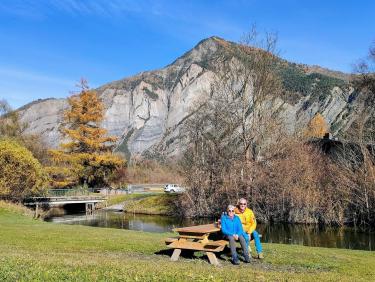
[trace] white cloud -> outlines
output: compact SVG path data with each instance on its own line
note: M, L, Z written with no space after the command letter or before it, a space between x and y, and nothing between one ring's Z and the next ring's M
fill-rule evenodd
M22 70L13 68L0 68L0 73L1 79L7 78L7 79L23 81L39 82L50 83L66 86L71 85L69 86L74 86L74 81L68 79L46 75L44 74L26 70Z
M6 99L14 109L39 98L62 97L68 96L75 87L76 81L70 79L48 75L32 71L13 68L0 67L0 99Z
M143 12L144 9L150 8L153 4L148 1L109 0L89 0L85 1L79 0L40 0L36 1L30 0L13 0L9 1L0 2L0 12L13 15L24 18L35 19L40 19L49 15L52 10L59 10L74 16L81 15L90 15L106 17L110 17L122 15L126 12Z
M136 12L138 13L143 11L142 7L143 1L110 0L105 1L97 0L88 1L70 0L66 0L58 1L59 0L51 2L51 5L55 8L66 12L73 15L92 15L106 17L118 16L123 14L127 12Z
M10 2L5 1L1 2L0 3L0 12L22 18L25 18L35 20L39 20L43 18L44 17L43 12L38 9L39 3L35 1L25 0L14 0Z

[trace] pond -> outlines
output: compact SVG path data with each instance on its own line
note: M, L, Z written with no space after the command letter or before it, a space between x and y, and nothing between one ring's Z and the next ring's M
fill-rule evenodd
M309 246L369 250L370 251L375 250L375 233L361 232L352 228L345 227L341 228L327 227L321 227L314 225L276 224L258 224L257 230L262 234L262 241L270 243L296 244ZM178 227L209 223L213 221L210 219L201 219L197 220L183 219L165 216L146 215L125 213L100 210L95 212L94 215L86 215L83 213L69 214L58 217L49 218L47 221L58 223L84 225L99 227L115 228L144 231L149 232L170 232L173 228Z

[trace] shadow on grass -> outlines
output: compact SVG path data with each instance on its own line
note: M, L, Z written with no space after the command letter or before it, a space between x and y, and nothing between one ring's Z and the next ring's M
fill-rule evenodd
M188 259L197 259L201 257L197 256L196 256L194 251L188 250L182 250L180 257ZM154 253L154 254L158 255L162 255L171 257L173 253L174 249L165 249Z
M264 260L260 260L254 257L254 252L251 258L251 263L248 265L254 268L266 270L280 270L284 271L286 270L295 272L312 271L304 267L299 267L288 265L274 265ZM183 250L180 255L180 258L201 261L210 264L209 260L205 252L201 251ZM232 265L231 258L231 253L229 248L225 247L223 251L215 253L216 257L220 262L222 266L228 266ZM170 259L173 253L174 249L164 249L154 253L156 255L166 256ZM242 264L246 261L243 254L241 248L237 248L238 257Z
M265 271L284 271L296 273L310 273L327 272L331 271L329 268L323 267L319 264L317 267L313 267L310 265L294 265L287 262L280 264L276 264L262 260L257 259L253 256L249 264L245 264L244 261L245 260L241 249L237 248L238 257L241 262L241 265L246 265L254 269ZM210 264L209 260L205 252L199 251L186 250L182 250L180 257L184 259L188 259L201 261ZM222 252L215 253L216 257L220 262L222 266L232 266L230 249L226 247ZM156 255L166 256L171 257L174 249L164 249L154 253Z
M196 259L205 261L209 264L209 260L205 252L188 250L182 250L180 257L184 258L185 259ZM219 253L215 253L216 256L220 261L225 262L229 261L231 257L229 248L228 250L225 249L224 251ZM164 249L154 253L155 255L159 255L171 257L173 253L174 249Z

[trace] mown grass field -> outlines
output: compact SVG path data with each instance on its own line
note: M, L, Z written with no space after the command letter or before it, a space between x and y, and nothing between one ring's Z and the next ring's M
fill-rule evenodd
M157 194L151 193L148 194L144 193L138 193L140 194L134 193L136 194L126 194L112 195L108 196L107 205L108 206L122 203L123 202L128 202L140 200L140 199L152 196Z
M126 212L132 213L154 215L176 215L177 213L175 209L176 204L175 202L178 196L177 194L153 193L134 193L136 194L120 195L113 195L109 196L106 205L109 206L119 204L123 205ZM103 203L101 206L105 206Z
M176 262L171 262L165 249L164 238L172 234L162 234L71 225L61 225L34 220L22 209L18 209L0 203L0 281L240 281L249 281L253 280L262 281L272 280L287 281L373 281L375 274L375 252L337 249L314 248L292 245L270 244L264 244L266 259L261 262L257 260L249 265L242 264L238 267L232 265L226 260L221 260L222 267L212 267L203 255L199 255L195 258L183 258Z
M178 196L178 194L167 194L162 193L158 194L149 194L141 198L135 198L131 201L125 204L125 210L128 212L144 214L157 215L176 215L175 204L176 199Z

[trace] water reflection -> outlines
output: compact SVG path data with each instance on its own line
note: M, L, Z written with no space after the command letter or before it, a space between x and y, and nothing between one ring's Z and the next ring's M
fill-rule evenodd
M344 227L346 228L325 227L314 225L282 224L259 224L258 229L263 236L262 240L266 242L274 243L295 244L320 247L343 248L351 249L374 250L375 242L375 233L365 232L361 232L352 228Z
M185 219L172 217L155 215L147 215L106 211L98 211L93 215L77 214L65 215L61 217L53 217L47 220L48 221L58 223L72 224L85 225L97 227L117 228L150 232L170 232L173 228L178 227L195 225L209 223L213 221L209 219L197 219L199 220Z
M374 250L375 244L375 233L360 232L352 228L344 228L322 227L311 225L273 224L259 224L257 228L263 236L262 241L273 243L296 244L310 246L340 248L370 250ZM48 221L60 223L86 225L91 226L137 230L149 232L168 232L177 227L188 226L209 223L213 221L210 219L201 219L197 220L174 218L175 217L129 214L120 212L98 211L94 215L76 214L50 218Z

